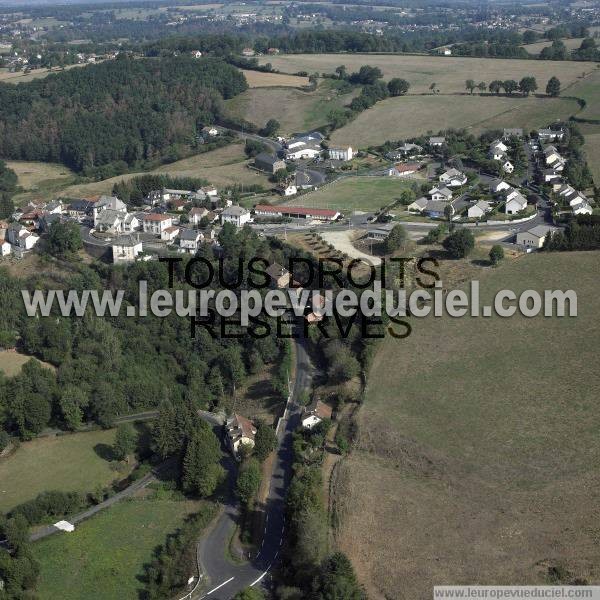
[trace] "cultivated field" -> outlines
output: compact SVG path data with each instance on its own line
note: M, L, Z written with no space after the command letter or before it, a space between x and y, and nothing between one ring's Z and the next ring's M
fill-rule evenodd
M77 491L87 492L92 491L99 485L105 486L115 479L122 476L111 470L108 461L104 458L105 452L114 442L115 430L80 433L56 437L45 437L22 443L15 453L6 458L0 460L0 512L9 510L19 504L33 498L40 492L50 490Z
M308 77L301 77L297 76L273 73L267 73L251 70L242 70L250 87L251 88L274 87L278 86L289 87L300 87L308 85Z
M390 177L349 177L340 181L329 185L315 192L304 195L285 204L297 206L307 206L313 208L329 208L338 210L347 214L352 211L372 211L388 205L399 197L402 191L414 185L409 180Z
M565 98L552 99L548 98L497 97L489 95L439 96L412 96L386 99L360 114L356 119L332 134L332 143L337 144L349 144L363 147L380 144L387 140L397 140L449 128L467 128L477 133L485 129L507 127L524 127L528 130L545 125L557 119L564 119L578 111L579 107L576 101Z
M545 88L546 81L555 74L565 86L570 83L581 73L568 61L531 61L511 59L491 59L448 57L369 54L299 54L263 57L258 59L262 64L270 62L274 69L287 73L294 73L300 71L326 73L333 73L338 65L346 65L348 71L356 71L363 65L367 64L379 67L384 74L384 78L401 77L409 81L411 85L410 93L420 93L427 92L431 84L435 82L441 93L450 93L463 92L466 79L472 78L489 82L495 79L511 79L520 80L523 76L532 75L537 78L540 89ZM583 63L581 68L589 72L593 65Z
M60 598L64 600L136 600L142 596L144 568L152 559L157 546L164 544L167 535L176 531L188 514L198 511L203 505L197 502L179 501L165 499L128 500L118 504L79 525L74 533L59 534L36 543L33 547L34 557L40 562L40 575L37 591L40 598Z
M226 101L226 106L231 113L241 117L261 127L272 117L281 123L281 133L287 135L296 132L322 126L328 123L328 113L334 108L343 106L349 103L354 94L339 94L335 88L334 82L328 81L321 83L315 92L307 92L292 88L259 88L251 89L232 99Z
M185 176L206 178L212 184L220 188L235 184L271 186L266 176L246 167L251 161L247 160L241 144L232 144L225 147L158 167L149 173L163 173L175 176ZM122 180L126 180L145 173L134 173L111 178L97 182L67 186L54 196L77 197L85 197L110 193L115 183Z
M449 318L413 319L413 334L404 340L385 339L374 358L364 404L358 416L358 448L337 472L336 495L339 547L350 555L372 599L429 600L433 584L547 584L548 567L561 567L593 584L600 582L596 494L599 483L600 378L597 371L597 343L600 330L597 271L599 252L523 256L494 269L476 270L485 304L496 290L573 289L578 293L578 318ZM467 273L476 269L473 265L466 265Z

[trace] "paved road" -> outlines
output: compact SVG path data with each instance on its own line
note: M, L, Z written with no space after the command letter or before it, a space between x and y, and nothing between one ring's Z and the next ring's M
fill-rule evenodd
M296 376L293 388L285 413L278 426L278 448L271 479L266 511L264 536L258 554L247 562L242 564L234 564L225 555L239 515L237 503L233 497L228 501L222 514L198 545L199 566L203 573L203 591L192 595L193 600L208 598L212 600L228 600L241 590L247 587L261 584L279 557L285 533L285 495L291 479L293 458L292 439L293 431L299 426L300 410L298 399L303 391L311 389L312 367L302 339L296 342Z

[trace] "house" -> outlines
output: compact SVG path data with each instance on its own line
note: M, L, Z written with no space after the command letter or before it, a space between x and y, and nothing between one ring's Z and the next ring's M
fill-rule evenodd
M432 147L442 147L446 142L445 137L435 136L429 138L429 145Z
M154 206L162 202L162 190L151 190L148 194L144 199L144 204L150 206Z
M143 245L138 236L128 234L116 238L112 243L112 251L113 263L134 262L138 255L142 253L143 249Z
M357 154L353 151L352 147L348 146L349 147L334 147L328 149L329 157L330 160L346 161L350 161Z
M496 194L505 190L511 189L511 186L506 182L500 179L495 179L490 182L489 187L490 193Z
M130 233L139 230L141 227L141 223L139 217L134 213L126 213L126 214L123 220L122 227L124 233Z
M558 130L554 130L547 128L538 130L538 139L542 142L546 142L561 141L565 136L565 132L562 128Z
M446 211L449 206L452 211L453 216L454 214L454 207L451 202L440 200L429 200L423 212L425 214L430 217L435 218L446 218Z
M410 162L408 163L398 163L388 170L388 176L401 177L405 177L411 175L415 173L420 169L422 165L420 163Z
M217 198L218 196L218 191L216 187L212 186L206 186L197 190L196 194L203 194L207 198Z
M166 214L149 213L144 216L142 221L143 227L143 232L150 233L161 236L164 230L172 226L172 218Z
M171 202L180 200L184 199L188 199L192 192L191 190L187 190L173 189L164 188L161 192L161 200L164 202Z
M498 139L493 141L490 145L489 150L489 155L491 159L496 160L500 160L504 159L508 150L508 146L507 146L500 140Z
M8 227L6 233L6 241L7 241L14 246L22 250L31 250L40 239L36 234L32 233L22 225L18 223L11 223Z
M175 226L170 226L163 229L160 234L161 241L172 242L177 238L180 230L179 227Z
M105 209L99 213L95 219L95 229L100 232L111 234L123 232L123 224L128 212L111 209Z
M332 209L313 208L294 206L284 206L256 205L254 211L256 216L265 216L283 218L281 217L296 218L300 218L324 221L334 221L342 215L337 211Z
M278 192L284 196L292 196L296 194L297 194L297 188L295 184L287 183L278 187Z
M374 229L369 230L367 235L368 239L374 239L372 240L382 241L386 240L395 225L392 223L386 223Z
M389 152L385 155L387 159L394 160L398 160L405 157L409 157L419 156L423 152L423 148L416 144L407 142L394 150Z
M507 140L514 137L521 139L523 138L524 134L523 129L521 128L504 128L503 131L503 139Z
M92 210L95 203L89 200L83 199L72 201L65 209L67 214L71 217L79 219L83 219L88 215L92 214Z
M257 430L253 423L248 419L238 414L234 414L226 422L225 427L229 448L234 455L237 455L242 445L253 448L255 444L255 437Z
M467 217L472 218L481 219L486 213L490 212L491 208L490 202L485 201L481 200L469 207L467 211Z
M259 170L264 171L270 174L273 174L279 170L286 169L286 165L284 161L273 155L268 154L263 152L259 154L255 157L254 163L254 167Z
M552 145L549 145L544 148L544 157L546 166L552 169L557 172L562 172L566 164L566 160L561 156L556 147Z
M324 403L317 399L303 409L302 420L302 426L306 429L311 429L324 420L330 420L332 416L332 408Z
M235 205L237 206L233 206L225 208L221 214L221 224L230 223L239 228L243 226L251 220L251 215L249 211L243 207Z
M439 181L449 188L452 187L459 187L467 183L467 176L463 173L455 168L451 168L446 171L439 176Z
M502 170L506 173L511 174L514 170L514 166L505 156L505 158L502 163Z
M452 199L453 195L452 191L448 187L443 186L439 188L435 186L429 193L431 200L436 201L448 201Z
M548 234L556 231L556 228L544 225L538 225L529 230L517 233L516 239L516 243L525 247L538 249L542 247Z
M50 214L61 214L63 211L63 207L61 202L59 201L54 201L45 205L44 210L45 213Z
M196 51L192 51L191 54L192 57L198 59L202 57L202 52L198 50L194 50Z
M122 212L126 212L127 208L124 202L113 196L108 196L102 195L98 201L94 203L92 210L93 216L94 227L96 227L100 214L106 210L110 210Z
M527 205L527 200L520 192L516 192L516 194L511 195L510 199L507 199L505 205L505 214L516 214L526 209Z
M213 126L206 126L201 129L202 134L212 137L218 136L219 132L217 128Z
M60 223L63 219L61 214L52 213L48 213L42 215L39 220L38 224L38 228L41 232L45 233L49 232L51 226L55 223Z
M177 212L182 212L185 207L185 206L189 204L189 200L179 199L175 199L170 201L168 205L170 210Z
M4 257L10 255L11 251L11 244L3 238L0 238L0 257Z
M201 243L204 239L204 235L199 231L191 229L181 229L179 235L179 243L181 248L191 253L195 253L198 249Z
M282 266L277 263L274 263L268 267L267 266L266 272L269 276L271 280L273 286L280 289L289 287L290 283L290 272L286 268Z
M190 224L195 225L193 226L198 226L203 218L206 218L209 213L209 209L202 207L193 207L190 211L188 215Z
M251 48L247 47L242 50L242 55L248 57L253 56L255 55L255 51Z
M551 183L553 184L561 181L562 178L560 174L553 169L545 169L542 173L542 179L544 183Z
M438 48L438 54L445 56L450 56L452 55L452 51L449 47Z
M421 197L416 200L407 206L407 210L410 211L422 212L425 208L426 207L429 200L425 197Z
M273 47L267 49L267 53L270 55L272 55L279 54L280 52L279 48Z
M323 150L320 145L320 142L309 142L297 140L288 143L287 148L285 151L285 156L286 160L313 159L321 155Z
M571 209L574 215L584 215L582 214L590 215L594 212L590 204L586 201L580 198L577 199L577 200L570 204Z

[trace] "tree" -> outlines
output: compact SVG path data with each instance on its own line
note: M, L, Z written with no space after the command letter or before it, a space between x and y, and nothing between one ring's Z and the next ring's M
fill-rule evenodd
M529 96L531 93L535 92L538 88L537 82L535 77L531 76L526 76L521 79L519 83L519 89L525 96Z
M359 72L354 73L350 76L350 80L352 83L366 85L372 85L379 79L383 77L382 71L377 67L373 67L369 65L364 65L360 67Z
M392 78L388 83L388 89L391 96L393 97L405 95L409 91L410 86L409 82L403 79L399 78Z
M493 80L488 86L489 91L494 94L499 94L503 86L503 82L500 80Z
M261 153L267 151L267 148L262 142L248 138L246 138L244 150L247 156L251 158L256 156Z
M0 430L0 453L4 451L8 446L10 442L10 438L9 434L5 431L4 430Z
M472 94L476 86L475 81L472 79L468 79L465 83L465 88Z
M113 446L113 450L114 454L118 460L124 460L135 451L137 443L138 435L133 425L129 423L123 423L118 426L116 433L115 442Z
M407 239L407 233L405 228L401 225L397 223L392 229L388 235L384 243L385 251L388 255L399 249L404 245Z
M257 459L251 458L241 463L236 486L236 491L241 503L248 509L252 506L260 486L262 475L260 464Z
M324 563L319 574L317 581L317 589L316 600L365 600L366 596L359 584L355 573L351 563L345 554L339 552L330 556Z
M88 405L88 398L86 394L79 386L67 385L62 392L59 403L63 419L67 427L71 430L77 430L80 426L82 421L83 409Z
M487 85L486 83L482 81L477 86L477 87L481 93L485 92Z
M183 489L187 492L203 497L210 496L216 489L223 477L224 470L219 463L221 456L219 441L208 425L202 421L191 435L188 441L183 461L182 478Z
M559 79L555 75L549 79L546 88L546 92L549 96L556 97L560 95L561 88L561 84Z
M270 137L274 135L280 128L280 123L275 119L269 119L266 123L264 128L260 132L262 136L266 137Z
M8 192L0 191L0 219L6 219L10 218L14 211L14 203L11 196Z
M259 461L264 461L267 457L277 446L277 438L274 429L270 426L264 423L258 423L255 438L254 454Z
M80 229L76 223L72 222L56 222L51 225L49 230L48 249L51 254L63 258L70 258L83 247Z
M452 257L457 259L467 257L474 248L474 237L470 230L463 228L459 228L452 233L444 240L443 245L450 255Z
M233 600L264 600L265 597L263 593L259 588L255 587L249 587L239 592L235 595Z
M489 253L489 258L492 265L496 266L504 257L504 252L503 247L497 244L493 245Z
M338 79L343 80L347 78L347 70L345 65L339 65L341 66L336 67L335 71L338 77Z
M518 89L519 89L519 84L514 80L505 80L502 85L506 93L510 95Z
M429 89L431 91L435 94L437 91L437 84L438 83L434 82L430 84Z

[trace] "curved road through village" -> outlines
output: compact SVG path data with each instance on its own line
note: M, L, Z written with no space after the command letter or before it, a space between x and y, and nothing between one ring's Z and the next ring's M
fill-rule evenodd
M198 544L198 563L202 574L203 590L183 597L195 600L206 598L213 600L229 600L238 592L249 586L260 585L278 560L285 533L285 495L291 479L293 458L292 437L300 422L300 406L297 401L302 393L310 389L312 377L312 366L306 350L304 340L298 339L295 344L296 352L296 370L294 384L283 416L280 420L277 429L278 445L270 483L270 488L265 510L265 527L261 546L256 556L242 564L235 564L228 557L228 547L239 515L237 503L233 497L227 503L223 512L208 532Z

